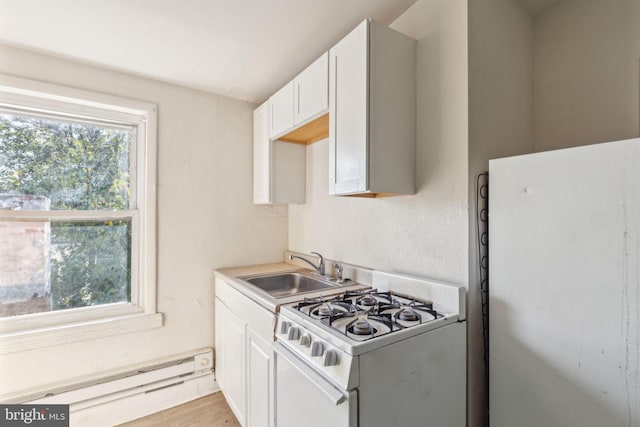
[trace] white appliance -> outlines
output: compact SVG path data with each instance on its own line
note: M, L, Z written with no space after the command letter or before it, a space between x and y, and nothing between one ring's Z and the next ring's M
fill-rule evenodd
M466 292L462 286L402 275L374 271L372 279L373 290L347 292L332 298L308 299L300 303L282 305L276 329L276 418L278 427L316 426L351 427L427 426L460 427L466 426Z
M640 139L634 139L490 161L489 221L490 273L490 423L492 427L535 426L625 427L640 426Z

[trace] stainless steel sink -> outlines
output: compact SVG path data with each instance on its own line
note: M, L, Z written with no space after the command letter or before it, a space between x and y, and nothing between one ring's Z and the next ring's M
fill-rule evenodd
M275 298L316 291L333 287L336 285L295 272L289 272L283 273L245 278L244 280L266 293Z

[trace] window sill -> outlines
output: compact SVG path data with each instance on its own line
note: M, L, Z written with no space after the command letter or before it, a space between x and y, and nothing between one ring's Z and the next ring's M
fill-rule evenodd
M161 313L149 314L140 313L135 314L92 320L36 329L0 335L0 355L72 343L85 341L157 328L163 325L163 317Z

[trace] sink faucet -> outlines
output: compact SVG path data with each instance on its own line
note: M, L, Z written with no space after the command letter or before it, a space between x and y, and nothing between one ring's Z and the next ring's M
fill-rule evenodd
M325 273L324 259L322 255L316 252L310 252L313 254L317 255L319 258L319 263L317 266L312 262L305 258L297 255L294 255L290 254L289 257L290 260L293 260L294 258L299 259L307 263L311 266L316 270L317 270L320 275L324 277Z

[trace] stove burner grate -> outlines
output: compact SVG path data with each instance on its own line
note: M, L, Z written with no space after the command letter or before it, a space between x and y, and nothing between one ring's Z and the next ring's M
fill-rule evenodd
M360 341L367 340L443 317L444 316L433 309L433 303L428 300L419 300L405 295L388 292L380 292L375 289L357 291L347 290L342 294L329 298L320 297L316 298L306 298L293 307L299 311L315 319L350 338Z
M433 307L433 303L430 301L423 302L413 299L410 303L406 305L400 313L407 311L412 311L420 317L420 322L422 322L422 316L417 312L420 311L425 312L430 314L435 319L443 317L442 314L438 313Z
M303 301L298 303L295 307L298 311L304 312L310 316L321 318L330 317L346 313L355 312L356 308L352 306L352 304L342 300L341 297L336 297L329 299L325 299L321 297L316 298L305 298Z
M327 301L329 302L320 303L316 305L309 308L309 314L317 317L324 318L343 314L348 313L355 312L355 308L350 304L339 301Z
M376 288L371 290L359 290L355 291L351 290L348 290L340 297L344 300L349 300L356 304L364 306L372 306L376 304L385 303L391 303L393 299L392 293L388 291L384 292L379 292Z

